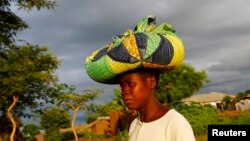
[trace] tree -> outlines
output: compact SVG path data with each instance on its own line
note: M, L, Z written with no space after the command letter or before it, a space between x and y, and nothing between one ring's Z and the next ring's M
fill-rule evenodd
M32 124L26 124L23 129L22 132L23 135L26 141L34 141L34 136L40 133L40 127L38 125Z
M70 126L70 114L65 110L61 108L57 107L53 108L51 108L45 109L40 121L40 124L43 129L54 128L58 129L61 128L66 128Z
M87 124L88 123L92 122L97 119L97 117L104 116L108 116L110 113L111 112L119 110L124 111L126 110L126 106L124 104L122 100L122 96L120 90L118 88L114 88L113 90L114 92L114 96L111 102L110 102L103 104L95 105L93 110L92 108L89 114L88 112L87 120Z
M70 115L67 111L57 107L56 108L46 109L44 112L44 113L41 118L40 124L43 129L45 129L46 133L46 140L60 141L60 136L59 129L61 128L65 128L70 126Z
M188 120L192 127L195 135L199 135L206 134L208 130L207 129L208 125L211 124L216 124L220 123L218 121L217 114L221 111L217 108L212 107L214 106L208 105L201 105L196 103L193 103L189 104L182 104L174 105L174 109L181 113L184 117Z
M250 94L250 90L249 89L245 91L245 94Z
M37 97L43 98L40 94L45 92L46 90L40 89L45 86L44 83L48 83L45 89L53 79L49 80L49 77L42 75L47 73L49 75L54 68L56 68L57 61L53 60L55 62L51 64L51 61L46 62L44 66L48 65L47 71L46 73L46 69L39 67L42 70L34 72L34 67L29 75L24 66L31 68L31 66L35 66L33 62L34 61L31 55L25 57L25 50L30 50L26 52L27 53L29 52L37 54L36 51L40 53L45 51L33 49L27 48L26 47L31 45L18 46L18 48L15 44L16 38L17 33L18 33L29 27L27 23L22 20L22 19L12 12L10 7L16 4L17 8L21 9L30 10L36 8L39 10L43 8L52 9L58 4L53 0L1 0L0 3L0 63L1 67L0 74L0 97L0 107L3 116L8 115L9 119L12 124L12 132L10 138L11 141L13 141L17 126L15 119L18 117L13 117L13 113L18 116L18 113L22 113L22 111L27 105L36 107L38 106L34 102ZM39 77L42 79L39 83L38 80ZM28 83L28 79L32 79L32 81ZM40 82L44 84L39 87ZM24 61L25 63L18 60L20 56L20 60ZM35 94L31 93L32 91L36 91ZM33 56L36 60L40 59ZM46 57L42 57L41 59L46 59ZM33 96L29 97L30 94L33 94ZM34 78L34 82L32 76L36 76ZM21 49L23 46L25 49ZM49 63L51 65L49 68ZM21 65L26 64L23 66ZM28 76L21 76L26 75Z
M31 9L36 8L39 10L43 8L52 9L57 5L55 1L51 0L1 0L0 3L0 47L2 47L4 45L9 45L14 43L15 42L15 38L17 34L18 33L29 27L28 24L19 17L14 13L11 10L11 5L16 4L18 8L28 10L33 10Z
M57 92L54 87L54 84L58 81L53 71L58 67L59 63L56 57L52 56L48 51L47 47L41 47L28 44L19 47L13 46L10 48L5 48L0 51L0 109L5 116L5 112L12 124L12 132L10 137L12 141L14 140L15 130L16 132L17 126L14 117L18 117L23 115L25 108L29 107L31 109L39 110L39 107L43 106L45 102L53 102L53 97Z
M88 110L92 108L92 105L89 103L88 102L95 99L102 91L97 89L88 89L83 91L83 93L77 93L75 89L75 87L64 85L62 86L66 88L65 90L68 90L58 96L58 105L67 110L72 110L73 112L73 114L71 122L71 127L75 137L75 140L78 141L78 137L75 128L75 123L77 114L79 110Z
M206 75L205 71L197 72L194 68L187 64L183 64L183 65L176 69L170 72L166 73L162 73L160 76L159 82L157 88L157 95L160 101L161 102L169 105L173 105L179 103L182 98L185 98L190 96L195 92L199 90L205 83L209 82Z
M122 95L120 89L116 88L114 88L114 92L115 96L112 101L112 106L113 104L114 109L121 110L126 110L126 107L124 103L123 104Z
M0 111L0 114L3 114L1 115L0 116L0 141L5 140L3 141L7 140L9 141L10 135L12 130L12 126L11 122L7 116L7 114ZM17 140L18 141L23 139L23 136L20 130L16 130L15 136L15 140ZM22 125L21 119L18 117L14 117L14 119L16 123L17 127L21 127ZM0 98L1 100L1 96Z
M230 110L230 103L232 100L233 99L229 96L227 95L223 98L222 103L222 110Z
M241 92L237 93L235 100L237 102L238 102L243 99L248 95L246 94L250 94L250 90L248 90L250 89L246 90L243 92Z

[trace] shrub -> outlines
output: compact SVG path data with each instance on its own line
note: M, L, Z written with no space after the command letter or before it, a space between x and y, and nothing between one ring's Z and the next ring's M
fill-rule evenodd
M62 139L63 140L73 140L74 139L74 135L72 131L66 131L68 132L61 133Z
M70 114L67 112L59 108L51 108L53 109L49 109L45 110L43 115L42 115L40 123L42 128L44 128L46 130L49 128L53 127L54 128L65 128L70 126Z
M46 136L45 137L46 141L59 141L61 140L61 136L59 130L61 128L65 128L70 126L70 114L67 112L59 108L51 108L53 109L49 109L45 110L44 114L42 115L40 123L42 128L45 129Z
M125 129L127 130L119 131L118 132L115 138L115 141L128 141L129 137L128 129Z
M248 124L249 126L250 122L250 110L245 110L247 111L227 111L218 113L217 116L220 124Z
M58 128L51 127L51 128L46 129L45 141L61 141L62 136L61 138L61 136Z
M31 141L35 140L34 136L39 133L40 133L40 127L38 125L32 124L29 124L25 125L22 131L22 133L25 139L25 141Z
M206 134L207 132L207 128L209 124L214 124L218 123L217 116L217 114L220 110L216 108L209 105L202 105L193 103L189 105L185 104L176 105L174 108L178 111L188 120L192 127L194 131L194 134L197 135Z

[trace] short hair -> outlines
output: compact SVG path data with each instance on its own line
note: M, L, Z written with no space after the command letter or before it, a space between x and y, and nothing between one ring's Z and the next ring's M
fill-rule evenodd
M143 68L145 69L141 68L143 69L134 69L123 73L118 76L119 79L122 75L132 73L138 73L144 81L145 80L147 80L144 78L147 78L151 76L155 77L156 83L158 84L160 73L161 72L157 69L147 69Z

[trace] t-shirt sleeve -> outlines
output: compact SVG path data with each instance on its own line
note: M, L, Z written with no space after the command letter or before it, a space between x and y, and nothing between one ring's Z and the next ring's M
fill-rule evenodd
M195 139L193 131L191 126L186 119L182 119L184 120L180 120L176 125L177 125L175 129L176 131L175 130L176 134L175 132L176 136L176 141L195 141Z
M171 119L169 122L168 120L169 124L167 127L166 132L166 138L171 140L172 141L195 141L195 139L194 135L193 130L190 124L184 116L177 112L173 114Z

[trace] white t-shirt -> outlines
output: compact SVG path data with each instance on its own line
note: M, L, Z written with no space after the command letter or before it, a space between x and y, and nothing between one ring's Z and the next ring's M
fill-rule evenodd
M154 121L150 122L141 122L138 117L134 119L130 126L129 133L129 141L195 141L195 139L193 131L191 126L184 116L179 113L175 110L171 108L165 115L158 119Z

